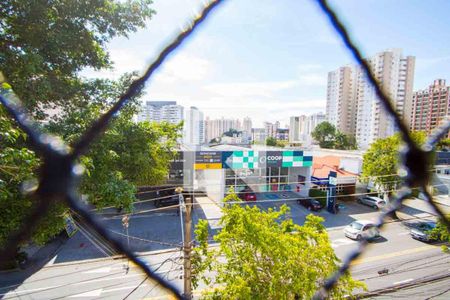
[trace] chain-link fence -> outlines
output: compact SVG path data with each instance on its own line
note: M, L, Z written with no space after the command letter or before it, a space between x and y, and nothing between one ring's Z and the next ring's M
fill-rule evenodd
M58 201L65 201L74 212L85 220L86 224L99 234L105 238L110 248L125 255L145 272L148 278L155 281L178 298L183 298L182 293L169 282L158 275L129 249L123 242L102 225L99 219L92 214L87 206L80 201L77 192L77 185L78 179L81 175L80 169L77 165L77 159L86 152L91 143L100 136L107 126L111 119L129 99L136 95L143 89L146 82L164 62L166 58L182 44L223 1L219 0L214 0L204 7L200 15L189 24L188 28L183 31L162 50L154 62L148 67L143 76L134 81L108 112L93 124L72 147L68 147L56 138L45 135L37 131L18 100L13 97L0 96L0 101L4 106L9 114L16 120L20 127L28 136L30 147L41 157L43 162L39 172L40 176L37 188L32 193L35 203L30 215L18 230L9 236L6 248L1 250L0 255L2 259L12 259L19 244L30 237L32 230L46 214L51 204ZM410 196L412 187L420 187L428 202L450 231L450 223L433 201L432 197L427 188L430 179L429 170L431 162L431 151L438 141L446 134L450 127L450 122L446 123L431 135L423 148L419 148L412 140L409 130L395 110L389 97L383 90L373 74L367 61L363 57L360 51L336 13L329 5L326 0L315 0L323 13L362 69L369 82L374 86L376 94L385 109L394 120L396 126L405 144L402 154L402 164L400 168L404 185L388 209L381 213L376 226L382 227L386 216L394 212L401 206L403 200ZM339 270L328 279L315 295L316 300L326 298L328 293L338 282L340 276L348 270L352 261L358 258L364 251L368 245L367 240L362 239L359 244L359 248L345 259Z

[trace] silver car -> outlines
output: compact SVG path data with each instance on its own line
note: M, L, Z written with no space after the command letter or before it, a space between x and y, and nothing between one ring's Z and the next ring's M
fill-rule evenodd
M358 198L357 202L362 204L367 205L375 209L380 209L384 207L386 205L386 201L378 197L370 196L365 196Z
M351 239L358 240L364 239L371 240L380 237L380 233L379 230L372 221L363 220L359 220L351 223L351 224L344 228L344 230L345 236Z

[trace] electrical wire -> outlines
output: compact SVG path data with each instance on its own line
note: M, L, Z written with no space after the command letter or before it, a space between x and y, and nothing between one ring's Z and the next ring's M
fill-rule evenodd
M319 196L313 197L309 196L307 197L303 197L299 196L294 198L272 199L261 200L249 201L230 201L225 204L244 204L246 205L251 204L266 203L289 202L296 201L302 199L308 198L313 199L326 199L326 196ZM169 206L160 208L144 210L127 214L118 215L113 217L106 217L102 219L111 219L126 215L130 215L131 216L136 215L158 211L166 210L179 207L179 204ZM337 198L341 198L359 196L373 195L375 192L367 192L365 193L359 193L340 195L334 196ZM217 203L211 203L208 202L204 203L186 203L186 205L198 206L207 205L217 205ZM389 193L401 191L401 189L394 189L390 190L384 191L385 193ZM258 194L265 193L279 193L283 191L269 191L267 192L262 192ZM447 184L440 184L436 185L429 185L432 187L443 186L447 186ZM255 193L253 192L247 192L250 193ZM288 190L284 192L289 192Z

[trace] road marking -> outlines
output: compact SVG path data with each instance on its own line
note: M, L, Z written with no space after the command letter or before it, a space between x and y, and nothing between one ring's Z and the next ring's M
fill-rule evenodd
M102 289L99 289L95 290L82 293L69 296L68 298L85 297L97 297L101 295L102 291Z
M110 289L106 290L105 290L101 293L105 293L117 291L131 289L136 288L136 285L132 286L130 286L115 288ZM146 285L140 285L142 286L138 286L140 287L144 287Z
M394 282L393 285L397 285L407 283L412 281L415 279L409 278L411 279L401 280L403 281Z
M414 253L422 252L434 249L439 249L439 247L431 245L427 245L421 247L395 252L382 255L364 258L357 259L352 262L351 265L358 265L364 263L372 262L385 259L387 258L391 258Z
M0 293L0 296L6 296L10 293L12 293L17 296L19 296L15 294L20 294L36 292L49 289L56 288L61 286L63 285L60 285L56 286L51 286L43 288L27 289L23 289L19 291L9 291L6 293Z
M144 277L144 274L133 274L131 275L125 275L116 277L104 278L88 280L80 282L74 283L71 285L79 285L88 284L94 282L98 282L111 280L128 278L135 277Z
M103 267L101 268L100 268L89 270L82 273L88 274L93 273L109 273L112 269L112 267Z
M336 239L331 241L331 245L334 249L335 248L346 245L353 244L357 243L358 242L353 240L347 239Z

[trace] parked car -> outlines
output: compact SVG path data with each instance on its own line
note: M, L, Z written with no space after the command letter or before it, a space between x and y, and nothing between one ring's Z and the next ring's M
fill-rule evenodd
M375 239L381 236L379 230L372 221L363 220L359 220L353 222L346 227L344 229L345 236L351 239L358 240L364 239L371 240Z
M415 228L410 229L410 234L412 238L422 241L426 242L430 242L434 241L430 236L429 231L430 231L436 227L436 222L430 221L423 221L425 222L420 222L416 224Z
M244 201L256 201L256 195L251 189L247 188L238 193L238 197Z
M174 194L174 190L167 190L169 191L165 191L157 192L156 196L157 196L155 201L154 202L155 207L159 208L160 207L170 206L179 204L179 196L178 194Z
M379 209L383 208L386 204L386 201L378 197L372 196L365 196L358 198L357 202L361 204L367 205L375 209Z
M298 203L303 206L309 210L314 211L318 211L323 208L320 202L317 200L310 198L303 198L305 199L300 199L299 198Z

